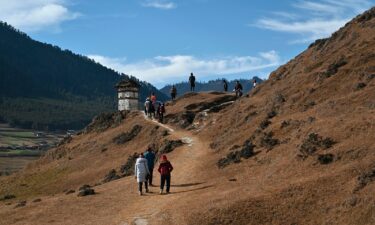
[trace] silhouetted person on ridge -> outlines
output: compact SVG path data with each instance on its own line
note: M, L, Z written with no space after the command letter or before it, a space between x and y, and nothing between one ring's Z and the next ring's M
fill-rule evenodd
M195 75L194 77L193 73L191 73L189 79L190 84L191 88L192 93L193 92L195 88Z
M255 78L253 78L253 88L256 88L257 84L257 82Z
M177 93L177 89L176 89L175 85L173 85L170 91L172 102L176 97Z
M236 94L236 96L237 98L242 96L242 92L243 88L241 84L240 85L239 81L236 81L235 89L234 90Z
M228 90L228 84L226 80L224 78L223 81L224 92L227 92Z
M153 173L155 158L155 154L151 146L149 146L144 154L144 158L147 160L147 164L149 171L149 176L147 178L148 182L150 186L153 186L152 182L153 180Z

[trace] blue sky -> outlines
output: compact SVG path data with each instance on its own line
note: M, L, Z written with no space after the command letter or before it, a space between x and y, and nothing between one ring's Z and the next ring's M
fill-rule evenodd
M6 21L37 40L53 44L80 54L85 55L104 65L120 72L132 75L160 87L166 84L187 80L189 73L193 71L200 82L223 77L230 79L258 77L267 78L269 73L301 52L315 39L328 36L355 16L374 5L374 0L230 0L112 0L108 1L88 0L0 0L0 20Z

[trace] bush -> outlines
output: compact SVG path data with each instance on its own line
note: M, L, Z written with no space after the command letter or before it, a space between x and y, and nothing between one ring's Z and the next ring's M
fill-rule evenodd
M139 125L135 125L130 132L122 133L114 138L113 137L113 142L115 142L117 144L125 144L125 143L130 141L137 136L140 132L142 128L143 127Z
M321 154L323 155L319 155L318 158L319 163L325 165L330 163L333 162L334 158L334 155L332 154Z
M259 126L262 130L266 129L271 123L268 119L266 119L262 121L261 122Z
M134 174L134 169L135 163L139 155L138 153L134 153L134 154L129 156L126 162L126 163L121 166L120 171L122 174L122 176L130 176Z
M332 147L336 142L332 139L328 137L326 138L324 138L319 135L315 133L310 133L306 139L303 142L300 148L300 152L303 154L301 156L305 158L306 157L310 155L312 155L319 149L327 149Z
M255 155L254 150L255 145L253 145L251 141L247 140L244 144L241 150L239 150L232 152L228 153L226 157L221 159L217 162L217 166L220 168L223 168L233 163L239 163L241 162L241 158L247 159Z
M278 139L274 139L273 136L273 132L268 132L270 133L264 133L264 135L261 139L260 142L262 147L264 147L268 149L269 150L273 149L272 148L280 143Z

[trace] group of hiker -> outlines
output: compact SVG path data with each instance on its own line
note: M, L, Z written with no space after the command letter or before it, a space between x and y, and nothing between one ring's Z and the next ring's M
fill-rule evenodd
M243 88L240 82L237 80L235 84L234 90L232 90L236 93L236 97L241 97L243 94ZM228 90L228 83L224 78L223 80L223 84L224 92L227 92ZM255 79L253 79L253 87L254 89L257 85L257 80Z
M153 185L153 173L156 157L152 146L149 146L145 152L140 154L136 161L135 166L135 178L137 179L138 185L139 195L143 195L143 183L146 194L149 192L149 187ZM158 171L160 174L160 194L163 194L164 190L164 187L166 187L166 194L170 193L171 175L173 168L172 164L168 160L166 155L162 155L160 158L160 162L158 167ZM149 116L154 118L158 117L160 122L163 122L163 119L165 111L165 106L163 102L157 100L155 93L151 93L151 94L146 100L145 105L145 114ZM240 82L237 80L233 91L236 93L236 97L241 97L243 94L243 88ZM190 89L193 92L195 89L195 77L192 72L189 77ZM173 85L170 92L172 100L175 100L177 94L177 90L175 85ZM225 92L229 91L228 90L228 82L223 78L223 87ZM257 87L257 83L256 79L253 79L253 88Z
M148 98L147 96L144 106L145 113L148 117L153 118L158 118L160 122L163 122L164 118L165 110L165 104L162 102L157 100L155 93L153 92ZM241 97L243 94L243 88L240 82L237 80L235 84L235 86L233 92L235 92L237 98ZM191 93L195 91L195 83L196 79L193 73L191 73L189 77L190 89ZM175 85L172 85L170 92L172 101L176 100L177 93L177 89ZM223 84L224 92L228 92L228 83L226 79L223 79ZM257 80L253 78L253 87L254 89L257 85Z
M156 118L158 118L161 123L163 122L165 110L165 104L162 102L157 100L156 96L154 92L152 92L150 96L151 97L147 97L145 102L144 105L145 114L151 118L151 117Z
M137 178L139 195L143 195L143 183L145 188L144 188L146 193L150 193L149 187L153 186L153 172L155 164L156 156L151 146L149 146L145 153L141 153L137 159L135 165L135 178ZM164 185L166 188L165 193L168 194L170 193L171 175L173 168L172 164L168 160L166 155L162 155L160 159L159 165L157 170L160 174L160 189L159 193L162 194L164 193Z
M190 89L191 92L194 92L195 90L195 77L192 72L189 77ZM177 90L175 85L172 85L172 86L170 90L171 100L174 101L177 95Z
M237 97L241 97L243 94L243 88L240 82L237 79L233 92L235 92L236 96ZM196 79L193 73L191 73L189 77L190 89L191 93L195 91L195 83ZM177 95L177 90L175 85L172 85L171 90L170 88L170 93L172 101L175 100L175 99ZM223 79L223 84L224 92L227 92L228 90L228 83L226 79ZM257 81L254 77L253 82L253 87L254 89L257 85Z

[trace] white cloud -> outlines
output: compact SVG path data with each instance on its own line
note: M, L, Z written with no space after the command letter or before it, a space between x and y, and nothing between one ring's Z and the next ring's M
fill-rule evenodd
M147 1L142 3L143 8L144 7L148 7L160 9L167 10L173 9L177 7L177 4L173 2L169 1L159 0L149 0Z
M357 14L362 12L371 7L372 2L368 0L322 0L318 1L299 1L291 6L295 8L301 10L297 13L291 14L288 12L273 12L273 14L282 15L276 18L274 17L259 19L256 24L257 27L270 30L297 34L303 37L293 41L295 43L306 42L310 42L316 39L327 37L337 30L350 20ZM284 15L296 15L293 17L281 16Z
M202 79L205 77L215 75L219 77L225 75L230 75L256 71L263 72L261 70L273 68L280 65L281 61L279 55L274 51L270 51L268 52L260 53L258 57L248 56L241 56L225 57L210 59L203 59L188 55L160 56L134 63L128 63L126 59L116 58L111 58L98 55L89 55L88 57L103 65L123 73L128 74L157 85L169 83L183 79L192 71Z
M44 29L59 29L59 26L62 22L75 19L79 16L79 13L71 12L67 7L67 2L63 0L0 0L0 20L4 21L23 31L38 31Z

